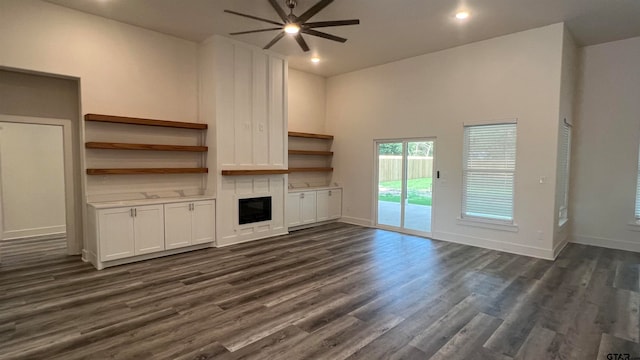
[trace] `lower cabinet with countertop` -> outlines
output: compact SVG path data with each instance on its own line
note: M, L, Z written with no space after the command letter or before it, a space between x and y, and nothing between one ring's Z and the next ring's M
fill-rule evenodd
M342 214L342 188L319 188L317 189L308 189L290 190L287 197L287 224L290 229L311 226L327 221L339 219Z
M83 260L91 262L97 269L198 249L212 247L215 240L215 200L210 197L194 197L190 198L137 200L117 202L88 203L88 236L83 253Z

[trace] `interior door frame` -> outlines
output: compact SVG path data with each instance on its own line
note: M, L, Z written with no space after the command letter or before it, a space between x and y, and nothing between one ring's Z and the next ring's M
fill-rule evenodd
M72 120L50 118L30 117L0 114L0 123L12 123L53 126L59 126L62 128L64 179L66 235L67 251L73 248L78 241L78 237L76 233L76 225L75 210L76 196L74 190L75 186L75 182L73 170L73 158L72 145L73 141L72 132ZM4 230L4 216L0 217L0 238ZM2 201L0 201L0 215L3 215L2 210Z
M434 210L436 202L436 182L437 177L433 175L432 188L431 232L423 232L405 228L404 226L405 208L404 203L407 199L406 188L407 175L408 147L404 145L410 142L429 141L433 141L433 159L432 168L434 175L437 173L437 137L433 136L429 137L392 138L388 139L374 139L373 144L374 162L373 193L372 197L373 201L372 218L373 227L413 235L429 237L432 236L435 223L435 214ZM379 189L378 185L379 173L379 145L385 143L403 143L402 160L402 169L401 210L400 227L395 227L378 223L378 207Z

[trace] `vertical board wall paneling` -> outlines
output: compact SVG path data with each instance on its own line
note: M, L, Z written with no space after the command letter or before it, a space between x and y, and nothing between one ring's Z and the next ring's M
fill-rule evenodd
M267 72L269 59L267 55L257 50L253 50L253 57L253 142L254 146L253 151L253 164L264 166L269 165L269 151L264 151L269 149L269 136L268 97L268 80Z
M251 49L235 46L234 51L234 82L235 86L234 93L234 117L236 140L234 145L235 151L235 159L234 164L242 166L247 166L254 165L253 160L253 154L252 117L253 93L252 72L253 68L252 63L253 58Z

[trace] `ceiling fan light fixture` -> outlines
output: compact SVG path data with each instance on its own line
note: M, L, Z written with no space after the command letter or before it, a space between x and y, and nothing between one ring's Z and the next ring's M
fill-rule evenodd
M311 62L314 63L318 63L320 62L320 58L316 56L315 56L311 58Z
M460 11L455 14L455 16L458 20L462 20L467 19L470 15L471 14L467 11Z
M290 24L285 25L284 30L287 34L291 34L294 35L299 33L300 31L300 27L298 24L292 23L288 23Z

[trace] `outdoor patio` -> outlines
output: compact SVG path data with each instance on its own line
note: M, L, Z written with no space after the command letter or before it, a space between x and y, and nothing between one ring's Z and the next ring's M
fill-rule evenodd
M428 205L405 204L405 228L411 230L430 233L431 231L431 215L432 207ZM378 201L378 223L382 225L400 227L401 207L399 202Z

